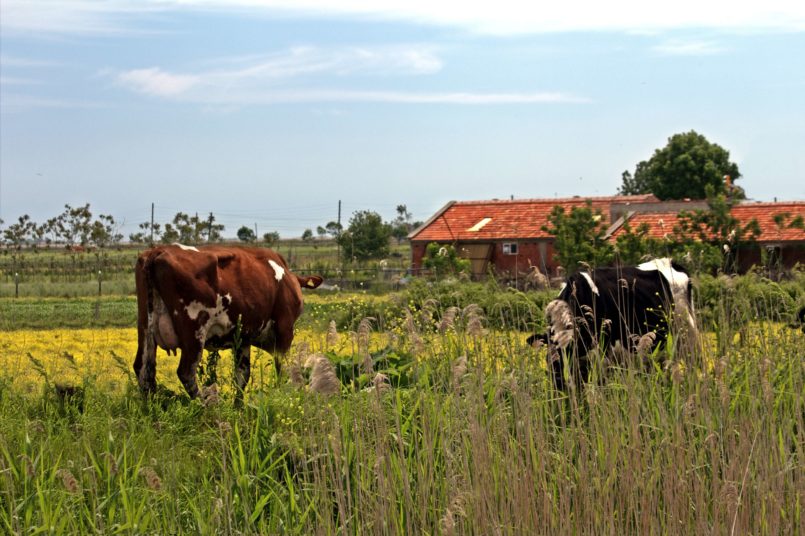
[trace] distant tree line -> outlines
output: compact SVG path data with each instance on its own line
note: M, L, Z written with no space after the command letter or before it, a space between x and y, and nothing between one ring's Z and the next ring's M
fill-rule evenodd
M101 214L95 217L88 203L77 208L67 204L62 213L40 224L34 221L26 214L3 228L4 221L0 220L0 246L10 249L34 248L61 245L69 248L78 247L94 247L101 248L119 245L125 236L119 232L120 225L111 215ZM356 211L345 229L339 222L331 221L315 229L319 240L329 239L337 242L343 259L360 261L384 257L389 254L391 238L401 243L410 231L421 223L411 221L412 216L405 204L397 205L397 217L386 223L378 213L368 210ZM192 245L219 242L223 240L224 225L217 222L215 216L211 211L206 217L177 212L171 220L163 223L147 221L139 224L137 232L128 235L129 242L142 245L165 244L177 242ZM241 226L235 235L241 242L258 244L271 247L279 243L280 235L275 231L266 232L258 239L256 231L249 226ZM303 241L316 243L312 229L305 229L301 237Z
M211 211L206 218L201 218L196 214L191 216L183 212L178 212L171 221L163 224L155 222L144 222L139 224L140 231L129 235L130 242L141 244L161 243L168 244L176 242L195 245L205 242L218 242L222 240L222 233L226 227L222 224L217 223L214 215Z
M62 213L40 224L32 220L28 214L21 215L17 221L4 228L0 234L0 243L7 248L20 249L24 246L34 247L62 244L68 247L80 246L85 247L92 246L101 248L119 244L124 237L119 231L119 226L112 215L101 214L94 218L89 203L76 207L66 204L65 209Z
M387 257L390 252L390 242L393 237L400 244L413 229L419 226L422 222L412 222L412 215L405 204L401 204L396 207L396 217L390 221L384 221L379 213L369 210L356 211L351 217L346 228L338 222L330 221L316 228L317 240L333 240L338 244L342 260L349 261L362 261ZM249 226L242 226L237 232L238 239L246 243L256 242L256 234ZM311 228L303 230L301 240L315 244L316 239ZM278 233L267 233L262 240L270 245L279 239Z

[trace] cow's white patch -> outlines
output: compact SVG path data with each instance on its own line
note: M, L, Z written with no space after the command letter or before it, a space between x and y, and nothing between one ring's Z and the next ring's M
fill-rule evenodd
M557 296L561 295L561 294L565 289L567 287L567 283L565 282L563 282L560 287L559 294L558 292Z
M545 309L548 319L551 341L561 349L566 349L572 341L574 337L574 327L573 316L567 302L558 299L550 302Z
M599 292L597 287L593 280L592 276L587 272L580 272L580 273L584 278L587 282L591 289L595 295L599 295Z
M656 270L665 278L671 289L674 301L674 308L678 315L685 317L691 329L696 329L692 311L692 305L689 306L688 295L689 278L687 274L674 269L669 258L658 258L638 265L638 269L645 271L651 271Z
M277 281L281 281L285 273L284 268L274 261L269 259L268 263L271 266L275 273L274 277Z
M216 299L216 305L213 307L208 307L198 301L194 301L185 307L185 309L190 319L197 320L202 312L206 312L208 317L204 324L200 325L196 333L197 338L203 343L210 337L218 336L222 336L230 332L233 326L227 310L223 302L224 296L218 295Z
M188 251L192 251L199 252L199 250L195 247L191 246L187 246L177 242L176 242L172 244L172 245L176 246L183 250Z

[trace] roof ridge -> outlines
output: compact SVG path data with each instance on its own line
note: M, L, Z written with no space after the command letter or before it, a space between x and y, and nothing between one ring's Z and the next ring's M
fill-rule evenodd
M549 198L527 198L505 199L474 200L456 201L455 205L501 204L534 203L559 203L591 200L610 201L617 202L618 200L627 201L633 201L637 200L650 201L657 198L652 194L639 194L624 196L619 195L603 196L577 196Z
M734 206L733 208L744 207L773 206L790 205L805 205L805 200L786 200L784 201L744 201Z

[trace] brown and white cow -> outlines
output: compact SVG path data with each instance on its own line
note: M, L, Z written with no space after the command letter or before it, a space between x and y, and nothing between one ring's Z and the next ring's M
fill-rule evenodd
M272 250L259 248L208 246L198 248L175 244L149 249L139 255L135 269L138 310L138 347L134 368L141 389L146 392L155 391L156 353L157 346L175 355L177 350L182 351L177 373L191 399L199 395L196 371L204 349L234 348L238 321L240 338L235 377L237 387L242 391L250 377L250 346L255 346L274 354L276 371L280 371L280 355L288 351L293 339L293 327L303 308L301 288L316 288L323 282L320 276L303 277L291 273L284 259Z

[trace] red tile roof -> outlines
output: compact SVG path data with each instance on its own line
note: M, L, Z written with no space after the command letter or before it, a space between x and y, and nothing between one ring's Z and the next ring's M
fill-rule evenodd
M628 224L632 231L636 233L639 226L645 223L649 226L648 235L651 238L660 239L669 238L673 233L674 227L678 225L678 212L648 212L646 213L637 213L628 219ZM611 238L616 238L624 233L625 227L622 225L612 233Z
M758 241L765 242L792 241L805 241L805 230L788 227L792 220L798 217L805 219L805 201L792 201L775 203L769 202L744 203L733 208L731 212L740 222L747 223L753 218L758 221L762 234L758 237ZM775 221L775 216L779 217L783 216L783 225L778 225Z
M554 206L561 205L568 211L575 207L582 207L589 199L594 210L600 209L604 216L607 224L611 223L610 211L613 204L642 203L654 203L660 201L651 194L632 196L580 197L565 198L470 201L454 202L450 203L422 226L410 234L409 238L414 241L462 241L508 239L531 239L548 238L552 236L542 230L542 226L548 224L548 217ZM489 218L488 223L478 226L485 218ZM477 225L479 230L470 231Z
M795 217L805 218L805 201L792 201L790 202L751 202L743 203L734 207L731 212L743 225L755 218L760 226L761 234L757 238L759 242L805 241L805 230L788 227ZM649 224L649 236L658 239L670 237L678 221L678 212L645 212L634 214L628 221L629 225L633 231L637 231L638 226L644 223ZM616 238L623 233L625 227L621 226L612 234L612 238ZM782 225L778 225L775 221L775 217L780 215L784 215Z

